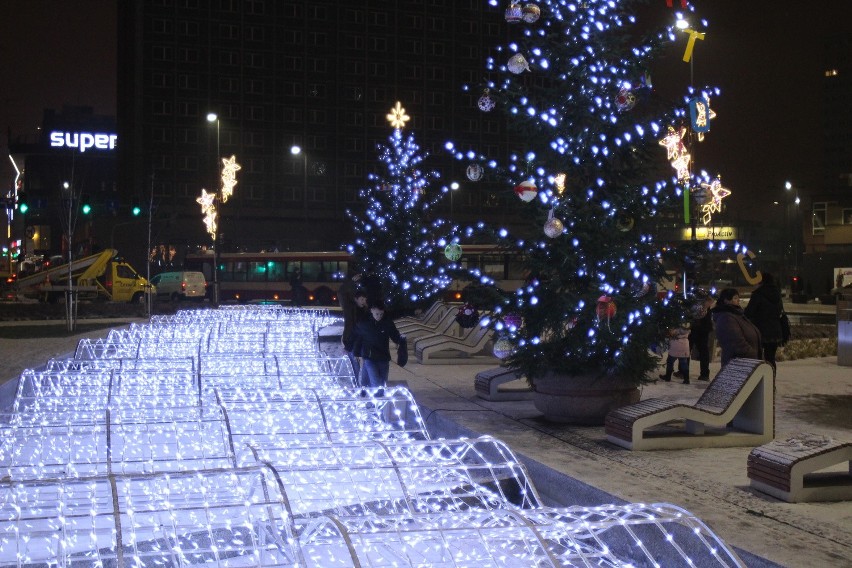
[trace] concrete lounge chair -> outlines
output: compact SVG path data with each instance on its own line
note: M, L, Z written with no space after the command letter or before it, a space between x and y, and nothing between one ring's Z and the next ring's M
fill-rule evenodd
M433 303L426 311L419 315L413 316L404 316L397 319L394 322L398 329L411 323L416 323L420 324L427 323L433 323L438 320L443 313L443 310L448 307L440 300Z
M398 328L401 334L406 335L408 340L408 345L411 347L416 339L428 335L445 334L456 324L456 309L448 309L435 324L419 324L413 323L405 327L405 330Z
M658 399L650 399L612 411L606 416L605 427L608 441L632 450L677 449L704 447L758 446L774 438L774 381L772 368L763 361L748 359L734 359L722 369L695 404L689 405Z
M752 488L787 502L852 501L852 443L839 441L823 436L811 434L799 434L785 440L776 440L753 449L748 457L747 472ZM845 467L841 471L831 467L841 464Z
M503 401L532 400L534 389L514 370L501 366L481 371L476 374L474 386L477 396L487 401ZM511 389L509 385L519 385Z
M433 335L421 338L415 341L415 354L419 363L424 364L432 364L448 362L455 364L461 363L465 359L475 362L470 356L483 351L491 338L491 330L485 326L477 325L469 330L461 337L455 337L448 335Z

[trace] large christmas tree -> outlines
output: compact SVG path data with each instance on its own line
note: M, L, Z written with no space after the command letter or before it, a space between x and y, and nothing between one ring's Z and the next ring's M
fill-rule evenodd
M689 297L657 294L657 284L666 272L662 263L665 246L654 238L661 214L677 218L693 183L683 131L689 124L688 97L678 104L655 94L648 79L652 61L682 36L671 26L652 30L636 16L642 0L554 0L531 4L510 3L503 17L513 40L498 48L487 64L489 81L480 87L479 109L504 111L518 144L506 161L478 154L478 163L492 165L523 202L518 207L531 218L531 230L519 235L498 227L493 230L502 245L524 256L528 273L526 285L496 308L490 323L500 335L507 364L533 379L551 372L568 375L596 373L617 375L638 383L659 363L648 347L664 339L667 329L688 320ZM459 159L469 160L473 150L454 148Z
M436 204L444 197L445 189L432 186L439 178L438 172L422 170L422 163L427 155L421 153L412 133L406 137L402 130L409 117L398 102L388 117L393 129L387 145L378 144L380 172L369 174L370 185L358 192L365 209L356 211L347 210L347 214L353 224L355 239L346 249L352 254L352 263L362 272L376 275L381 282L387 308L394 313L404 312L422 304L448 286L451 280L442 264L444 241L440 233L447 223L433 214Z

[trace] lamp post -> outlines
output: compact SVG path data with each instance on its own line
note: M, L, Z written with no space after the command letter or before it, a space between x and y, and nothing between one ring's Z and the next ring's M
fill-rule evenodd
M801 232L801 226L799 220L799 206L801 201L797 190L790 181L785 181L785 190L788 195L793 195L792 202L794 204L793 227L792 235L793 243L793 253L794 275L798 276L799 264L799 240ZM787 204L784 208L789 207L790 198L788 197Z
M294 156L298 156L301 154L303 158L303 213L305 221L307 221L307 154L302 151L301 147L297 145L293 145L290 149L291 154Z
M217 114L210 112L207 116L207 122L216 124L216 157L214 161L214 175L213 179L216 186L215 194L217 206L221 204L221 187L218 181L218 172L220 156L220 121ZM219 237L218 224L222 222L223 218L220 209L217 223L217 227L213 237L213 269L212 273L213 279L213 301L214 305L218 306L220 301L218 271L218 253L219 245L218 241Z

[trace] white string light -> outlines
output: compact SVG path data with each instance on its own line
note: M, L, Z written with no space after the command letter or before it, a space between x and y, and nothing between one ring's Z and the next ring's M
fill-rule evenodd
M432 440L411 394L406 388L371 389L366 398L355 388L348 358L325 357L318 348L318 329L338 321L325 312L259 307L185 311L111 333L103 340L81 340L73 359L51 359L42 371L25 371L20 378L14 409L0 424L0 516L8 529L0 531L0 565L150 566L378 566L397 565L574 566L657 565L738 566L738 559L699 519L671 505L634 505L554 509L545 507L520 461L504 443L489 437L455 440Z

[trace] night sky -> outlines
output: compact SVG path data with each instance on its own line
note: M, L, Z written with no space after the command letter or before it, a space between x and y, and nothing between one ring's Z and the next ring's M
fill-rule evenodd
M692 83L697 87L707 84L720 87L723 92L710 103L718 115L705 141L695 149L696 169L722 175L723 184L733 190L732 203L760 214L763 206L782 196L784 181L788 179L805 190L820 182L822 39L827 34L852 32L852 2L845 0L810 2L806 0L694 0L698 15L709 21L706 39L695 46ZM44 108L61 109L65 104L92 106L97 114L116 114L115 0L2 0L4 18L0 18L0 43L2 102L0 113L3 153L8 154L5 132L35 140ZM680 96L690 83L690 65L680 61L686 35L653 73L654 86L665 95ZM671 12L665 0L652 0L651 7L664 17ZM0 175L10 180L12 169L5 155L0 166Z

